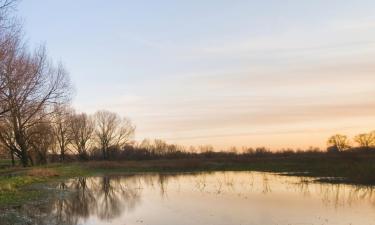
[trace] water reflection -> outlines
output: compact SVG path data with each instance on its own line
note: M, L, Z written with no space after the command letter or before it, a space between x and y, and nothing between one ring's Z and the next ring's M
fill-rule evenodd
M373 187L315 183L308 178L289 177L266 173L238 172L228 172L224 173L178 174L154 174L94 177L73 179L57 184L59 191L53 199L41 204L22 207L22 213L30 217L35 224L65 224L69 225L84 224L129 224L141 223L148 218L156 217L160 219L160 224L171 224L167 220L175 218L178 222L178 213L188 214L192 213L197 214L193 205L205 204L210 210L222 215L217 202L223 202L233 209L237 214L233 223L238 224L236 220L250 223L254 218L242 213L243 207L255 210L268 211L272 215L276 212L281 213L278 217L286 217L284 221L264 220L260 223L253 224L292 224L286 213L279 212L281 207L293 200L297 200L290 206L301 211L300 215L312 216L309 220L312 224L329 224L328 219L318 220L324 217L336 218L336 224L349 224L345 219L335 214L337 210L348 208L357 213L350 216L351 220L355 217L371 220L364 209L375 211L375 196ZM316 205L316 213L320 213L318 217L313 217L312 213L306 210L306 204ZM162 217L152 214L156 210L169 214ZM208 218L202 218L203 224L217 220L210 221L209 215L204 215ZM189 201L194 202L189 209Z
M140 186L136 179L126 179L126 182L121 182L121 178L105 176L104 177L94 178L81 178L65 183L60 184L59 186L74 192L69 198L58 199L53 203L52 207L59 219L59 223L76 224L80 219L84 219L94 215L103 220L109 220L117 217L125 211L131 211L136 207L140 200Z

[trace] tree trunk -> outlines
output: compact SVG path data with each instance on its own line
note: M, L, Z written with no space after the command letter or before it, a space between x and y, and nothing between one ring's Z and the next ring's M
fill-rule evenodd
M29 157L27 153L26 149L22 148L21 153L21 162L23 167L27 167L29 164Z
M62 146L60 150L60 160L62 163L65 159L65 150L63 146Z
M25 167L29 166L29 156L27 147L26 143L23 138L22 135L17 132L15 132L16 134L16 141L18 144L20 148L20 159L23 167Z
M61 153L60 159L62 163L63 162L65 161L65 154L63 150Z
M30 157L32 156L28 154L28 158L30 162L31 166L34 166L34 161L32 157Z
M11 155L12 165L14 168L15 164L14 151L12 150L10 151Z
M108 148L106 144L102 143L102 147L103 159L106 160L108 159Z

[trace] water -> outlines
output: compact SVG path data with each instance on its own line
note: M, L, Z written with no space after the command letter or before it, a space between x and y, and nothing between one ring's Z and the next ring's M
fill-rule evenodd
M336 184L325 184L312 182L309 178L282 176L268 173L248 172L216 172L214 173L186 174L152 174L117 176L109 176L72 179L56 185L60 192L54 198L42 203L24 206L17 210L24 218L28 218L29 224L71 224L94 225L110 224L115 225L135 225L139 224L152 225L306 225L314 224L319 225L331 224L338 225L368 225L375 224L375 196L374 189L370 187Z

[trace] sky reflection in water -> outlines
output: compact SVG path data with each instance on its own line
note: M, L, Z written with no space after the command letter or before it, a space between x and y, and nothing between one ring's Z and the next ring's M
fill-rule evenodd
M275 225L304 224L336 224L341 225L357 224L366 225L375 224L375 200L374 189L370 187L335 184L327 184L311 183L308 178L289 177L265 173L249 172L218 172L214 173L188 174L156 174L94 177L73 179L58 184L58 189L65 190L50 202L31 207L24 207L24 214L34 218L35 224L45 224L94 225L103 224L126 225L144 224L157 225L183 225L193 224L197 225L210 224L220 225L239 224Z

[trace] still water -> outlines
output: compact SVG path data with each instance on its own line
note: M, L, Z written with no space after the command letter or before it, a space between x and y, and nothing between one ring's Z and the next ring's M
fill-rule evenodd
M135 225L139 224L152 225L306 225L310 224L323 225L327 224L342 225L366 225L375 224L375 194L372 187L337 184L325 184L313 182L308 178L284 176L267 173L249 172L217 172L213 173L185 174L150 174L94 177L73 179L57 184L55 188L61 190L58 195L43 203L21 207L20 211L35 224L65 224L100 225L104 224L123 225Z

